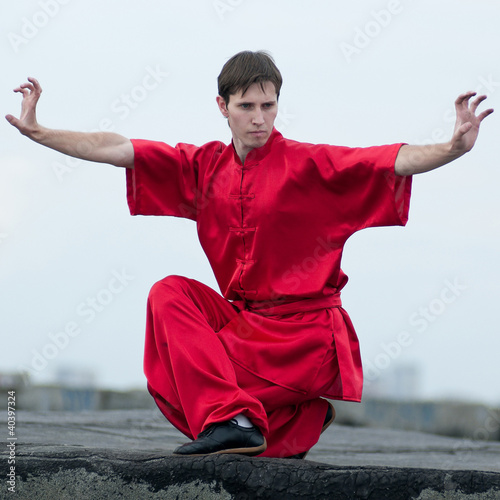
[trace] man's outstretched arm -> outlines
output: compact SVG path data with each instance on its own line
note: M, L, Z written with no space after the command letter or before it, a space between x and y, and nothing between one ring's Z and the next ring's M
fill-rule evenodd
M36 142L70 156L90 161L108 163L120 167L133 168L134 162L134 150L130 140L118 134L109 132L100 132L90 133L48 129L38 124L36 117L36 106L42 91L39 82L33 78L28 78L28 82L21 85L13 91L23 94L22 106L20 118L16 118L12 115L7 115L6 119L24 135Z
M420 146L406 145L401 147L395 163L395 171L396 175L406 176L426 172L446 164L458 158L472 149L476 141L482 120L492 113L494 109L488 109L476 116L477 106L486 99L485 95L479 96L469 104L470 99L476 94L471 91L460 95L456 100L455 105L457 118L453 135L450 141L446 143Z

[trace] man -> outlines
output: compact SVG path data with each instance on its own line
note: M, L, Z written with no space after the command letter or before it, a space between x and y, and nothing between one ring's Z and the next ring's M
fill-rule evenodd
M153 285L148 301L144 366L149 390L163 414L192 441L176 449L177 455L201 455L221 453L303 458L336 416L333 407L325 398L361 401L362 371L357 338L347 313L341 308L340 291L348 280L339 265L346 238L362 228L387 225L403 225L407 223L412 175L435 169L463 155L474 146L481 121L494 110L489 109L476 116L477 107L487 96L478 96L471 102L473 91L463 94L456 99L457 122L449 143L426 146L395 145L360 148L305 144L284 139L274 127L282 79L273 59L264 52L244 52L235 55L225 64L219 76L218 108L231 128L232 142L229 147L217 141L198 147L180 143L175 148L159 142L127 139L115 133L81 133L46 129L37 123L35 109L42 89L34 78L14 90L24 95L20 120L8 114L7 120L32 140L71 156L126 167L128 203L132 214L182 216L196 221L200 241L214 271L223 296L194 280L172 275Z

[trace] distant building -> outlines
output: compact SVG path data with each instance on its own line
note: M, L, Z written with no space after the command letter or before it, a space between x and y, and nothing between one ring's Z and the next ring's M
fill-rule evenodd
M405 400L414 400L419 398L419 390L420 370L417 365L411 364L393 364L383 370L379 370L373 369L371 372L365 373L365 380L363 396L372 398Z
M8 390L16 390L30 385L31 381L29 373L14 373L0 372L0 388Z
M97 377L94 370L80 367L77 368L69 366L60 366L55 370L54 377L54 384L60 386L68 388L93 389L97 386Z

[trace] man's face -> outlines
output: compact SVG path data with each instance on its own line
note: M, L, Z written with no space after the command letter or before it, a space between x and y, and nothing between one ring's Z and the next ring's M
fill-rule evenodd
M228 105L222 98L218 95L217 100L221 113L227 118L232 133L234 145L237 153L243 161L250 150L265 145L273 129L278 110L277 94L273 82L264 82L261 87L260 83L252 84L243 96L241 91L230 96Z

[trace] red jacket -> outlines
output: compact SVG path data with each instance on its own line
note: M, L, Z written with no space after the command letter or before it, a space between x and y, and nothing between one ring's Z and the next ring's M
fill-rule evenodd
M336 348L341 380L334 381L326 396L331 398L360 401L362 389L362 371L357 337L351 322L340 302L340 291L348 281L340 266L343 247L348 237L360 229L377 226L405 225L408 219L411 184L411 177L396 176L394 172L395 159L402 144L361 148L306 144L286 139L275 129L265 146L250 151L243 166L232 145L212 142L200 147L184 144L173 147L160 142L133 140L136 168L127 170L127 194L131 214L176 216L196 220L201 244L209 260L223 295L242 310L238 322L230 323L218 333L232 359L257 375L294 390L306 391L333 341Z

